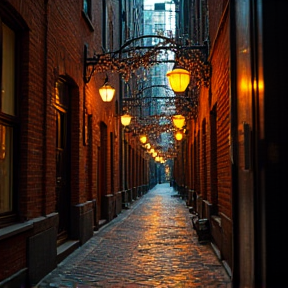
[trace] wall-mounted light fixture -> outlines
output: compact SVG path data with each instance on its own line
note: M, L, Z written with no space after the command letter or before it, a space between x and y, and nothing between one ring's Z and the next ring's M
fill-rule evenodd
M108 83L108 77L107 74L103 86L99 88L99 92L101 97L104 102L111 102L115 94L115 88Z
M173 63L182 68L175 71L168 77L178 77L185 78L188 86L191 77L194 86L209 86L210 78L210 65L207 60L208 56L208 45L196 45L186 46L176 42L175 39L159 35L144 35L129 40L116 51L109 52L102 54L94 54L93 58L88 58L87 54L87 46L84 46L84 79L85 83L88 83L94 73L105 72L110 71L119 73L127 83L133 74L140 68L148 69L152 66L158 63ZM145 39L156 39L157 44L153 46L143 46L143 44ZM161 57L165 51L171 51L174 55L174 59L168 59L164 57ZM179 76L174 76L176 72Z
M145 146L146 149L149 150L151 149L151 144L150 143L146 143Z
M126 126L130 125L132 117L132 116L129 115L129 114L125 114L121 116L121 124L126 127Z
M145 144L147 141L147 136L143 134L139 136L139 138L142 144Z
M122 108L128 106L133 115L133 130L137 136L139 132L149 135L149 140L153 144L158 134L162 131L168 134L176 129L170 127L171 125L171 115L150 115L138 121L138 117L135 113L140 102L146 105L158 105L159 101L168 107L176 103L177 111L186 116L186 120L197 116L198 111L197 107L200 88L202 86L209 87L210 83L211 70L211 66L208 60L208 42L203 45L190 45L191 41L188 39L184 43L174 38L165 37L160 35L144 35L130 39L117 50L99 54L94 53L93 57L88 57L88 48L84 45L84 71L83 78L85 84L89 83L93 75L97 73L107 73L107 71L118 73L127 84L133 75L137 75L139 68L149 70L153 65L161 63L169 63L174 64L175 69L166 73L172 89L168 97L166 91L161 100L161 95L153 96L149 98L149 102L141 95L137 93L131 97L123 97L120 104ZM154 127L158 119L157 117L167 118L167 122L159 127L151 133L151 127ZM125 127L129 125L131 121L131 115L122 115L121 122ZM190 92L183 95L181 93L186 90L190 82ZM170 51L172 57L162 57ZM176 149L172 148L168 155L172 155ZM181 130L185 124L179 124L180 128L175 128ZM173 133L170 137L174 146ZM155 45L143 44L155 42ZM146 89L147 84L142 90ZM107 88L103 91L107 92ZM107 98L107 93L104 98Z
M185 124L185 117L181 115L174 115L173 117L172 115L172 120L175 127L179 129L182 129Z
M183 138L183 133L181 131L177 131L175 134L175 138L177 141L181 141Z

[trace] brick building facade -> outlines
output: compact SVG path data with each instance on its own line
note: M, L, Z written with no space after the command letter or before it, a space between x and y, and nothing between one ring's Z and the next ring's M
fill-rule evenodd
M132 135L124 133L120 125L121 105L124 90L119 75L108 72L109 81L116 89L116 95L111 103L103 103L97 89L103 85L106 73L96 73L89 79L90 71L83 71L86 51L87 57L115 50L127 39L138 36L141 31L141 1L133 1L134 11L129 2L114 0L100 1L2 0L0 4L1 99L0 114L0 166L1 170L0 203L0 287L30 287L48 273L75 248L85 243L102 224L113 219L126 204L140 196L158 180L155 165L148 160ZM285 268L287 236L285 232L287 195L286 191L287 165L287 119L286 74L287 66L285 38L287 28L287 3L281 0L269 1L188 0L179 1L178 36L188 34L195 43L208 44L208 60L211 65L210 86L199 89L198 116L187 122L187 134L178 147L179 151L174 161L174 177L177 184L188 196L188 204L194 206L201 217L209 220L212 245L232 277L234 287L279 287L285 280Z
M128 194L132 201L147 190L147 163L140 151L131 146L127 158L131 166L129 169L138 171L140 176L131 180L130 186L124 187L121 169L124 156L122 152L122 140L119 101L122 93L118 76L108 73L109 81L117 90L116 95L111 103L106 103L101 100L98 90L104 83L105 73L99 73L87 81L88 72L83 72L85 50L89 59L95 53L117 49L123 40L122 35L125 31L121 14L121 1L49 1L8 1L0 2L2 69L2 100L0 121L2 150L1 173L10 175L1 178L0 217L0 286L13 287L35 284L75 248L85 243L102 224L113 219L122 210L122 196Z
M285 179L287 178L287 136L287 105L286 88L284 84L287 67L287 59L281 56L286 51L282 36L287 32L287 3L283 1L209 1L183 1L193 10L190 25L192 31L196 31L196 38L201 44L201 31L198 27L197 19L203 24L207 15L210 35L206 35L209 45L209 60L211 67L210 88L201 88L199 95L199 112L196 119L187 124L188 133L181 147L181 151L175 160L177 167L185 167L185 174L178 173L179 169L174 173L177 184L186 191L189 205L193 205L200 217L208 219L212 246L232 277L233 287L287 287L284 264L287 257L286 246L287 238L284 226L287 220L286 206L287 198Z

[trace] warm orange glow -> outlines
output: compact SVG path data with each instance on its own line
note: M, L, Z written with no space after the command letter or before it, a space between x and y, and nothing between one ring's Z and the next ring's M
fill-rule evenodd
M252 86L252 82L246 78L242 78L240 84L240 88L242 92L247 92L252 90L257 91L257 88L260 93L262 93L264 90L264 85L263 81L258 81L258 83L255 79Z
M128 126L131 122L132 117L130 115L126 114L124 115L122 115L121 118L121 124L124 126Z
M185 117L181 115L174 115L172 118L174 126L179 129L183 129L182 128L185 124Z
M116 91L114 87L113 87L107 83L105 83L100 89L99 87L99 92L101 97L104 102L111 102L114 96L115 92Z
M141 143L145 144L147 140L147 136L145 135L140 135L140 139Z
M190 74L187 70L179 68L174 69L174 70L167 72L166 76L168 77L169 83L174 92L184 92L189 84L190 82Z
M177 131L175 135L176 140L180 141L181 139L182 141L183 135L180 131L179 131Z
M258 90L260 93L263 93L264 89L264 85L263 81L259 81L257 82L255 79L253 85L254 91L257 91L257 88L259 89ZM257 85L257 83L258 84L258 88Z
M148 144L145 144L145 147L148 151L151 147L150 143L146 143Z

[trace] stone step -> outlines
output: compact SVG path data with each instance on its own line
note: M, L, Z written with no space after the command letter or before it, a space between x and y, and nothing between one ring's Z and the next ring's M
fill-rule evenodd
M63 261L63 260L80 246L79 244L79 240L67 240L69 241L65 241L64 243L57 247L57 262L58 264Z

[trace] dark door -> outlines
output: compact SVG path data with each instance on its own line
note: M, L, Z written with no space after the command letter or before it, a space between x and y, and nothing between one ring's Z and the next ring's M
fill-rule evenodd
M101 140L99 154L99 167L98 171L99 175L98 177L100 193L98 194L100 199L99 200L100 206L101 204L100 213L100 218L102 219L106 219L107 217L107 207L105 199L105 195L107 195L107 147L108 143L107 138L107 126L102 122L101 121L100 126Z
M68 143L71 141L68 141L69 131L68 103L69 99L69 91L68 87L65 82L57 82L56 87L57 94L56 97L57 106L56 115L56 210L59 214L59 221L57 242L60 244L64 242L68 237L69 232L70 212L70 156L70 149Z

